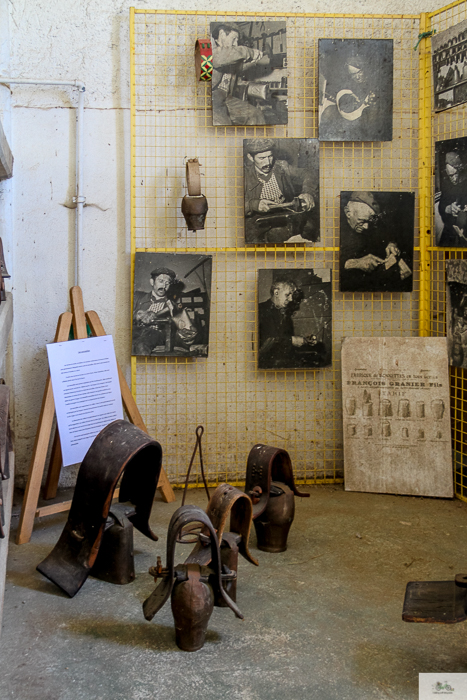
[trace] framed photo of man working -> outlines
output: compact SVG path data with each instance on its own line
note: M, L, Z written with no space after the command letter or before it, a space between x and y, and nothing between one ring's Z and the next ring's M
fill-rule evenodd
M467 368L467 261L458 259L446 260L446 324L448 347L449 361L450 365L460 367Z
M320 239L319 192L319 143L317 139L279 138L257 138L243 140L244 163L245 244L264 245L300 244L311 245Z
M340 292L411 292L413 288L414 215L415 197L413 192L391 192L345 191L340 193Z
M155 253L136 252L135 259L132 348L132 355L155 356L179 356L208 357L212 261L211 255Z
M264 125L287 124L288 120L287 93L287 72L286 23L282 21L268 21L212 22L210 26L213 54L212 97L213 126L246 125Z
M393 117L393 39L319 39L319 140L324 141L392 141Z
M279 370L294 369L314 369L330 366L332 361L332 296L331 269L258 269L258 368Z
M443 31L434 33L431 39L432 63L433 73L434 109L437 112L451 108L467 101L467 19L448 28Z
M467 136L435 142L435 197L434 201L435 225L435 237L436 245L440 247L467 247Z

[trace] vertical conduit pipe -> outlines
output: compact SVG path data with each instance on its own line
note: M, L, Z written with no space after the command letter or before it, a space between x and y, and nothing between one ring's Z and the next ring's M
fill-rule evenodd
M78 80L62 81L64 80L45 80L14 78L0 76L0 84L5 84L9 85L20 84L40 85L49 86L70 86L78 89L78 105L76 111L76 183L75 187L76 195L73 200L76 204L75 235L75 255L74 284L79 286L80 282L80 274L82 266L82 242L83 220L83 211L86 199L83 194L83 171L84 141L83 137L84 131L84 97L85 87L84 83Z

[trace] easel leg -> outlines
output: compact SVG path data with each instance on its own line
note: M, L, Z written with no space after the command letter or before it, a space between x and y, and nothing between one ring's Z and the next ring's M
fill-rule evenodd
M44 500L55 498L57 491L62 464L62 457L60 439L57 425L55 433L48 472L44 490ZM86 319L85 316L82 291L79 286L75 286L70 289L70 298L73 317L72 321L73 325L73 334L75 339L83 339L87 337Z
M47 500L52 499L56 497L62 463L62 455L58 427L55 428L55 433L48 472L43 495L44 499Z
M53 422L55 410L50 373L48 373L41 409L28 479L21 512L17 535L17 545L29 542L32 532L42 479ZM72 312L64 312L59 318L54 342L63 342L68 340L72 319Z
M148 432L138 408L121 369L117 361L118 373L123 404L129 419L133 424L145 432ZM161 468L158 487L165 502L172 502L176 500L174 492L167 476L163 468ZM102 336L106 334L98 315L95 311L90 311L86 313L86 318L94 336Z

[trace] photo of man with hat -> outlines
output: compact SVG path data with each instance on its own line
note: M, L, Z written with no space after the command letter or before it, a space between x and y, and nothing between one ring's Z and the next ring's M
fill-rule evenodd
M467 138L462 138L446 140L435 144L436 161L435 180L435 228L437 245L441 247L467 247L467 173L465 165L467 158Z
M315 139L274 139L259 138L244 140L245 243L261 244L308 243L319 240L319 142Z
M413 284L414 197L414 193L354 191L340 193L341 216L340 221L340 291L365 292L411 292Z
M212 257L203 255L151 253L138 252L135 256L135 273L133 301L133 319L132 354L150 356L169 355L208 356L209 323L209 300L211 279Z
M327 141L392 141L393 79L393 40L351 39L319 39L319 69L320 91L319 120L319 139Z

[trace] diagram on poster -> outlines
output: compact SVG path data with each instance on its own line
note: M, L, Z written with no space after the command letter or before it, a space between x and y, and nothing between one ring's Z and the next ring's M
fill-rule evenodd
M362 338L345 338L342 349L343 415L345 478L345 490L440 497L453 497L450 414L450 398L446 338Z

